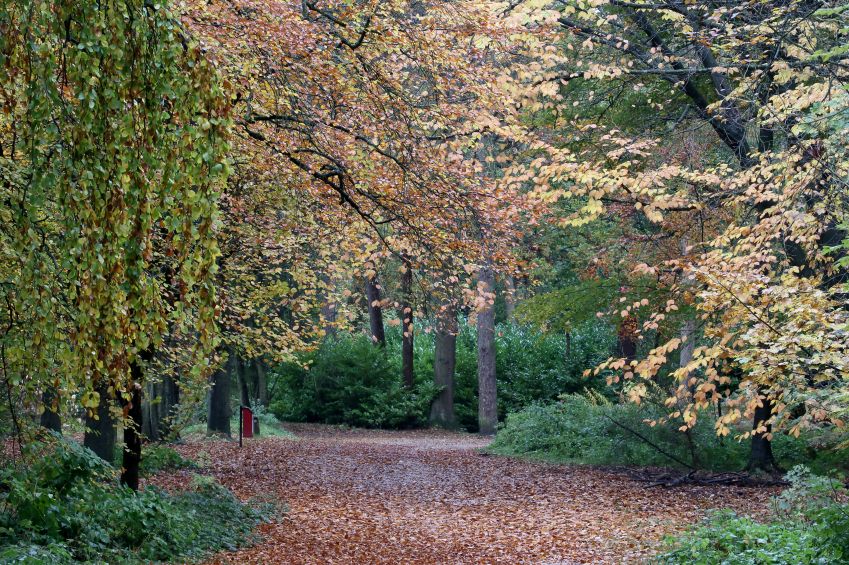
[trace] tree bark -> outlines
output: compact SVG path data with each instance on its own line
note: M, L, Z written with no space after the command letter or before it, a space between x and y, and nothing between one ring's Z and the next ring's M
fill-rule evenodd
M62 434L61 418L59 414L59 407L58 396L53 386L49 386L42 392L42 401L44 409L40 417L40 424L43 428Z
M257 381L257 393L256 395L260 404L264 407L268 407L269 401L267 378L263 360L260 358L254 359L254 366L256 371Z
M414 335L413 318L412 289L413 283L412 266L409 260L406 256L402 256L404 270L401 274L401 285L402 301L399 316L402 323L402 376L405 387L412 388L414 384Z
M234 363L238 383L240 387L240 396L241 406L251 407L249 387L247 379L247 363L240 358L237 358Z
M214 372L211 378L212 385L209 396L209 407L207 421L207 432L225 435L229 438L231 434L230 423L230 417L231 413L230 404L230 387L231 373L236 355L232 352L225 365Z
M107 383L101 383L96 390L100 396L100 401L96 410L97 420L87 414L85 420L84 446L90 449L101 458L111 464L114 463L116 439L116 422L110 410L113 399L109 393Z
M143 434L149 441L160 441L170 437L173 429L173 422L179 401L179 387L175 379L170 376L163 376L161 380L146 382L142 396Z
M635 333L637 322L633 316L629 316L622 321L619 329L617 339L618 352L621 357L625 358L628 362L632 361L636 358L637 348L637 342Z
M764 424L767 431L760 433L756 431L752 434L750 454L746 470L751 471L761 470L770 473L780 473L782 470L775 461L769 436L772 430L771 424L767 423L772 416L773 402L766 395L761 395L762 405L756 408L754 415L753 426L753 430L757 430Z
M486 305L478 313L477 319L478 371L478 385L479 405L478 409L479 431L482 435L493 435L496 429L497 419L496 373L495 360L495 314L493 304L489 303L492 297L488 296ZM494 292L494 275L491 267L485 266L479 271L478 286L480 291L489 295Z
M430 421L431 425L447 428L453 428L457 425L454 408L454 389L456 358L456 344L458 327L455 308L451 302L446 302L441 309L437 321L435 335L434 384L441 389L431 406Z
M376 278L366 278L365 289L366 298L368 305L368 310L371 336L373 343L382 347L386 345L385 333L382 312L380 291Z
M510 275L505 276L505 316L508 321L513 321L516 304L516 290L514 278Z
M141 458L142 441L140 432L143 418L142 403L141 368L134 362L131 366L131 373L135 373L132 379L130 394L130 401L125 405L124 444L122 463L121 484L125 485L134 491L138 491L139 483L139 469Z

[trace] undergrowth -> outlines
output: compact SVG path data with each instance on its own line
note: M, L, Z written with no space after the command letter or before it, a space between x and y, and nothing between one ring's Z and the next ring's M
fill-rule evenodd
M0 472L0 563L64 563L79 562L139 563L194 560L219 549L232 549L251 541L253 528L270 514L271 508L266 506L256 507L242 503L228 490L209 477L196 476L187 491L172 495L152 486L136 493L118 484L116 469L79 444L54 435L47 435L44 439L27 446L24 453L25 463Z

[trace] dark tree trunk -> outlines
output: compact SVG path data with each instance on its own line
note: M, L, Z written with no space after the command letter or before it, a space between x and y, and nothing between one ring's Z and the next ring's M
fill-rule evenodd
M96 389L100 396L100 401L96 410L97 420L86 414L85 422L84 446L90 449L101 458L110 464L114 462L116 439L116 422L110 409L113 401L106 384L103 383Z
M143 434L149 441L159 441L170 439L173 429L173 422L179 402L179 387L175 379L170 376L164 376L159 380L146 383L142 397Z
M248 363L240 358L237 358L234 364L236 369L236 372L240 389L240 397L241 405L244 406L250 407L250 397L247 373Z
M402 257L404 265L404 271L401 275L401 286L402 300L399 317L402 323L402 373L404 385L408 388L412 388L414 384L414 338L413 315L412 293L413 279L411 262L406 256Z
M230 387L231 373L235 359L235 353L231 352L230 356L224 366L214 372L211 378L212 385L209 397L209 407L207 421L207 429L208 433L222 434L229 437L231 435L230 422L231 409L230 408Z
M772 449L772 444L768 436L772 430L771 425L767 423L772 416L773 404L772 400L765 395L761 397L762 405L755 409L753 425L753 430L756 430L765 424L766 431L761 433L754 432L751 441L751 447L749 459L746 469L748 471L754 471L758 470L770 473L779 473L783 471L778 465L775 460Z
M636 329L637 324L636 320L632 315L623 320L620 326L617 337L618 341L618 351L619 355L629 361L636 359L637 348Z
M59 401L54 387L48 386L42 394L42 401L44 409L40 417L40 425L46 429L62 434L61 419L59 413Z
M386 343L383 319L382 311L380 290L376 278L366 279L365 288L366 298L368 305L368 309L371 337L373 342L382 347Z
M134 375L131 386L129 403L125 405L124 442L121 479L121 484L128 486L132 490L137 491L139 486L139 467L141 459L142 440L140 432L142 425L142 386ZM131 367L131 371L141 376L141 370L135 362Z
M455 308L450 302L446 302L441 309L437 322L435 336L434 384L441 389L431 407L430 422L433 425L446 428L452 428L456 426L456 420L454 408L454 388L456 357L456 344L458 327Z
M478 341L478 379L479 407L478 412L479 430L482 435L491 435L495 433L497 422L496 374L495 357L495 314L493 305L489 296L486 305L478 313L477 319ZM492 269L487 266L480 270L478 284L482 292L489 294L494 293L494 275Z

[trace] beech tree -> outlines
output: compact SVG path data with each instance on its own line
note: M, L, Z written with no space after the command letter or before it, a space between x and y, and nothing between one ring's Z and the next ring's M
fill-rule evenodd
M229 108L214 69L165 4L140 2L83 2L24 1L0 5L0 80L3 111L0 115L0 163L4 208L14 228L3 231L5 323L3 377L23 398L38 402L43 390L53 390L65 403L74 395L86 410L89 429L118 415L118 401L131 407L127 428L139 429L137 388L142 377L142 353L160 346L166 333L193 334L191 378L202 379L207 367L206 358L214 343L213 278L217 250L214 237L219 182L226 169L222 156ZM103 435L97 439L98 454L111 460L114 429L109 424L96 426ZM171 307L165 297L166 283L156 263L170 265L177 293ZM134 457L140 445L132 440L127 447ZM132 475L124 480L134 487Z
M845 386L845 343L833 331L845 323L842 293L845 198L841 190L846 152L838 133L845 130L846 92L833 84L845 84L845 47L837 30L847 9L840 2L738 3L581 1L513 3L505 10L515 26L535 28L534 43L562 36L568 49L536 50L537 69L516 74L515 92L523 94L530 112L559 107L571 81L588 81L593 85L659 94L645 102L674 129L705 125L726 149L715 162L687 163L672 158L657 160L662 142L659 130L623 131L599 122L595 115L611 105L589 91L590 111L570 113L573 146L529 133L521 138L538 153L530 166L515 169L515 183L533 181L537 195L548 202L571 197L580 206L564 223L580 224L598 217L612 204L633 207L650 222L661 224L677 214L692 215L707 227L697 253L655 264L634 265L638 273L668 279L669 301L643 316L641 332L654 330L682 304L692 303L702 324L703 343L694 348L691 361L674 372L680 383L668 405L685 407L671 411L685 429L695 424L699 411L721 400L727 408L717 423L717 433L725 435L743 417L752 418L753 451L750 468L773 469L774 463L765 445L777 427L796 434L812 421L839 424L846 409L824 391ZM680 333L655 347L642 359L612 359L597 370L612 369L627 381L631 397L638 401L647 393L645 384L682 345ZM734 371L740 371L740 385L729 398L720 393ZM647 306L639 303L620 309L623 321ZM685 284L677 273L687 273ZM663 113L679 109L678 116Z

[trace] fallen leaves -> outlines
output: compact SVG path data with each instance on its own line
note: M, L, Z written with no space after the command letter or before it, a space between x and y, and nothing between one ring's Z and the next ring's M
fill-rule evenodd
M340 429L324 426L300 425L290 427L300 439L275 438L248 440L243 448L229 442L190 443L179 448L186 456L201 456L212 462L209 471L242 498L273 494L291 510L280 522L260 526L263 542L237 552L217 554L209 563L617 563L643 560L653 552L663 536L701 518L708 509L729 507L746 514L764 510L770 490L729 487L691 486L650 490L616 470L558 466L489 456L478 452L488 441L471 435L437 431L384 432ZM156 483L175 482L175 477L157 477Z

